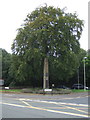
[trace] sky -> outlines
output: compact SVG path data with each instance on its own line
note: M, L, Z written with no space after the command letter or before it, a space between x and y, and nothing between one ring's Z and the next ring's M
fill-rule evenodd
M65 12L73 13L76 12L78 16L79 19L84 20L84 26L81 38L80 39L80 45L82 49L88 50L88 4L89 0L1 0L0 3L0 48L2 48L6 50L7 52L11 53L11 46L17 34L17 29L20 28L26 18L27 14L30 13L36 9L36 8L41 6L47 3L48 6L52 6L61 8L62 9L66 7L67 8Z

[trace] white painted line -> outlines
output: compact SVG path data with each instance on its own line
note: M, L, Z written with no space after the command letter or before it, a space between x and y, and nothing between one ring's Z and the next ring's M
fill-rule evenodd
M71 103L67 103L59 102L47 101L38 100L26 99L18 99L21 100L34 102L41 102L45 103L58 104L69 105L78 106L89 107L89 105L85 104L81 104Z
M58 111L52 110L47 110L50 112L58 113L70 115L75 116L84 117L88 118L88 115L80 114L71 113L67 112Z
M18 107L24 107L22 108L26 107L24 108L30 108L34 109L43 110L45 111L57 113L70 115L75 116L84 117L88 118L88 115L80 114L73 113L60 111L47 109L37 107L33 107L32 105L32 107L28 106L18 105L17 104L5 103L0 102L2 104L13 106Z
M22 100L19 100L22 102L27 105L33 107L31 105L26 102Z
M88 105L86 104L82 104L70 103L65 103L59 102L56 104L61 104L68 105L79 106L88 107Z
M0 104L11 105L9 106L21 107L27 107L25 106L15 104L7 103L0 102Z

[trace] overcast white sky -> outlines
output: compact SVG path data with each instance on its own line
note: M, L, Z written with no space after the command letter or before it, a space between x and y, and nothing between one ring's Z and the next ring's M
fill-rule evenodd
M85 25L83 31L82 36L80 40L81 48L85 49L86 51L88 48L88 1L90 0L1 0L0 3L0 48L2 48L6 50L6 51L11 53L11 45L16 36L17 31L16 31L19 27L20 29L21 24L23 24L26 17L28 13L31 13L34 9L35 11L35 8L39 7L45 3L47 3L48 6L60 7L61 9L65 7L67 7L67 11L65 12L69 12L74 13L76 11L78 15L78 16L80 19L85 21Z

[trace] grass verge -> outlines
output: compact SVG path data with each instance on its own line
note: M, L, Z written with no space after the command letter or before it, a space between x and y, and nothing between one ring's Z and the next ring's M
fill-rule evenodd
M42 89L38 88L26 88L24 89L10 89L6 90L4 89L0 90L0 92L11 93L26 93L39 94L43 94L43 91ZM77 90L79 89L72 89L74 90L70 89L72 90L64 89L55 89L51 92L44 92L46 94L66 94L75 93L86 92L90 92L90 90L85 90L81 89Z
M15 89L3 90L4 89L0 90L0 92L8 92L13 93L11 92L18 93L22 91L23 90L19 89Z
M79 89L73 89L72 92L74 93L85 92L90 92L90 90L85 90L81 89L77 90Z

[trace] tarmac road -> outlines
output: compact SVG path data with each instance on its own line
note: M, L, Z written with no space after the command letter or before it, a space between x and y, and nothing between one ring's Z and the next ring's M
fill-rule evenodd
M2 102L0 100L0 105L2 104L2 118L88 118L88 114L89 108L90 106L88 106L89 104L89 100L88 102L89 97L87 92L83 93L81 93L65 95L41 95L23 94L15 94L3 93L2 98Z

